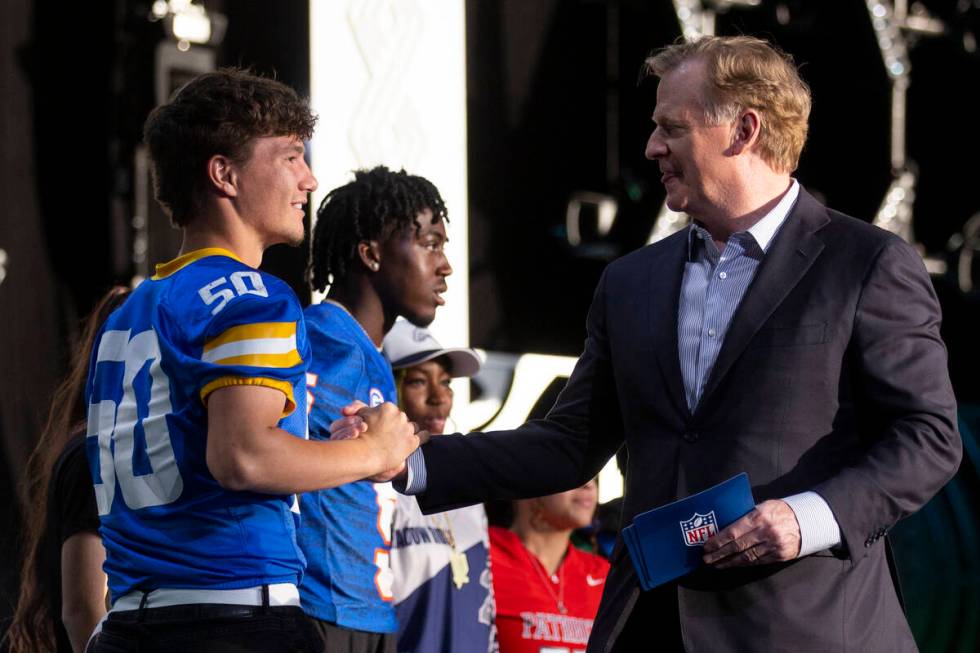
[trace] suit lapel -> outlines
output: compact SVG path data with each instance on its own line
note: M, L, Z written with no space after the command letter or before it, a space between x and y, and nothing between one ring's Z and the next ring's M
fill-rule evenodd
M647 277L648 281L647 295L650 299L649 311L650 325L648 332L653 335L653 346L669 396L680 413L686 416L690 415L686 400L678 352L678 316L680 292L687 252L688 229L686 228L669 238L677 242L664 242L668 254L654 259L654 264Z
M822 251L824 244L814 233L829 221L825 208L802 188L796 205L787 218L765 256L754 278L733 318L725 339L698 405L699 411L759 329L804 275Z

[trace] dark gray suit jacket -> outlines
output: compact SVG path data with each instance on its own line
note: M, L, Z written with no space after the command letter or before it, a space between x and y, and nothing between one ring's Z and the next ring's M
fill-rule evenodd
M490 498L529 497L569 489L592 477L625 441L629 455L622 523L629 524L636 514L699 491L742 471L748 473L757 502L813 489L832 508L844 538L840 553L825 552L787 563L722 572L700 572L679 581L677 595L683 638L688 651L897 651L916 650L886 563L883 534L899 520L922 506L955 472L962 454L945 350L939 335L940 309L920 256L898 237L823 207L804 190L771 246L733 319L700 403L692 415L686 406L677 345L678 300L686 253L686 230L610 263L598 286L588 319L586 346L567 385L547 417L511 431L456 438L435 438L423 447L429 486L418 502L427 513ZM640 593L631 562L621 542L614 552L610 573L588 651L611 651Z

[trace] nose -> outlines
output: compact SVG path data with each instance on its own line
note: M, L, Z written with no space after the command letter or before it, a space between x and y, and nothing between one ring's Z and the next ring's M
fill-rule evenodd
M304 174L300 183L300 188L306 192L313 192L318 188L318 183L316 178L309 167L304 160L303 167Z
M659 133L659 128L656 128L651 134L646 145L645 152L645 157L650 160L655 160L666 155L668 150L664 142Z
M453 393L452 388L441 383L436 383L429 395L429 404L438 406L442 405L451 400Z
M451 265L444 251L442 253L442 258L438 265L436 269L437 274L442 277L446 277L452 274L453 270Z

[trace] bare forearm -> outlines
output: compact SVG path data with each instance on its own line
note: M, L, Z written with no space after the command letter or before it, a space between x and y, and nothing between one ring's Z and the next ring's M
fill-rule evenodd
M299 493L337 486L362 479L384 471L373 452L361 440L319 441L303 440L277 428L268 428L254 437L236 441L224 448L209 446L207 457L208 467L222 486L234 490L247 490L272 494L284 494Z
M387 403L373 409L364 408L362 416L368 429L361 437L346 440L312 441L301 438L276 426L282 413L284 398L278 391L263 387L236 386L217 390L211 395L208 405L208 434L206 460L208 468L222 486L231 490L246 490L274 494L291 494L333 487L380 474L397 466L418 446L418 440L404 415L392 404Z
M106 612L104 605L100 607L90 606L70 612L62 612L62 621L69 638L73 651L80 653L85 651L88 642L95 628Z
M102 569L105 553L100 537L95 532L80 532L70 537L63 543L61 552L62 570L62 611L61 618L74 651L84 651L87 643L96 625L106 612L105 599L107 591L106 577Z

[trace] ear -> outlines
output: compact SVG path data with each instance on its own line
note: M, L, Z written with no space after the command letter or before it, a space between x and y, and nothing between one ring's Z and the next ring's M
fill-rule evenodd
M358 243L357 248L358 256L364 266L369 270L376 273L380 268L381 261L380 252L380 247L377 241L362 241Z
M732 137L731 153L737 155L747 151L754 146L759 137L761 125L761 120L758 112L754 109L745 109L735 121Z
M208 179L213 188L219 192L229 197L233 197L237 196L237 173L233 161L224 155L216 154L211 157L207 162L207 171Z

